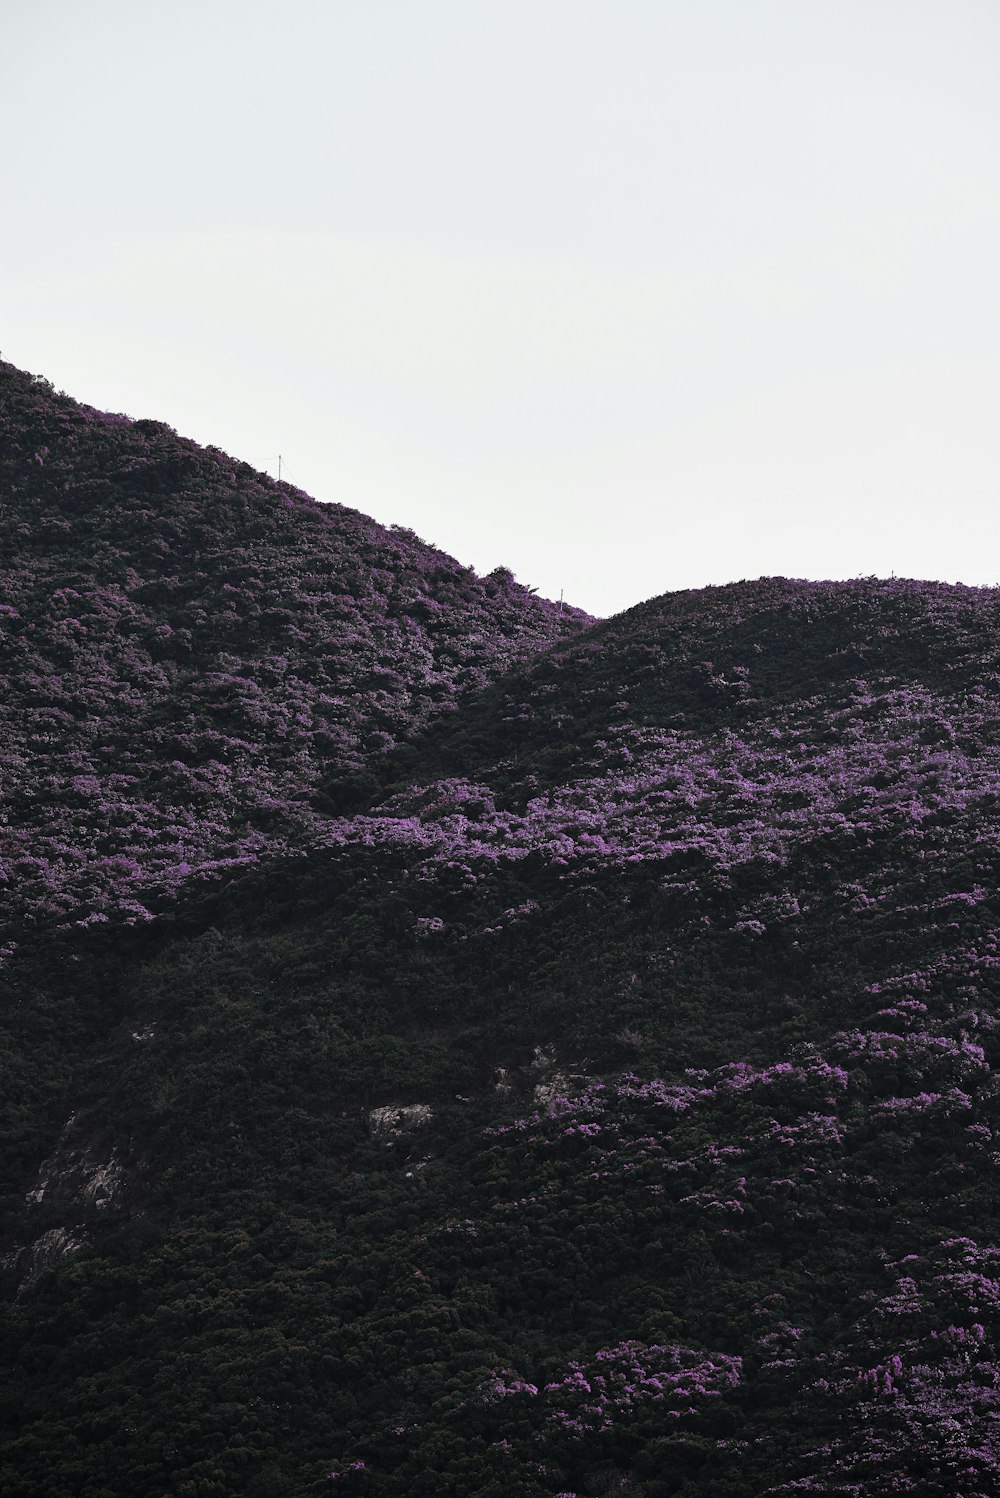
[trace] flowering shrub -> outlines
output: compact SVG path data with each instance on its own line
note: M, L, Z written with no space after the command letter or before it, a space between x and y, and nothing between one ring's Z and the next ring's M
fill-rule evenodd
M662 1415L671 1421L698 1415L698 1403L739 1385L742 1359L721 1354L708 1355L681 1346L645 1345L632 1341L598 1350L588 1364L570 1363L565 1376L544 1386L549 1403L558 1405L547 1418L567 1432L580 1438L593 1431L612 1431L620 1421L646 1406L662 1406Z
M807 1453L801 1461L807 1472L768 1489L774 1493L806 1492L825 1495L934 1491L984 1495L992 1490L1000 1461L1000 1319L999 1252L966 1238L937 1243L927 1255L909 1255L894 1290L875 1302L853 1333L854 1350L807 1360L801 1372L811 1369L815 1380L806 1385L810 1398L823 1406L840 1406L848 1432Z

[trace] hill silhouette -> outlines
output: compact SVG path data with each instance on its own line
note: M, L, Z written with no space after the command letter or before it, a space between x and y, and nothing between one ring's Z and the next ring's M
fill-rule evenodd
M297 761L265 712L240 728L281 812L250 849L203 840L213 877L179 879L135 921L136 874L109 875L103 921L43 908L20 916L6 974L4 1395L0 1487L24 1495L352 1495L553 1498L912 1494L988 1498L1000 1473L1000 1208L998 1204L998 591L892 579L822 584L776 578L662 597L601 623L557 614L504 579L480 580L447 561L458 580L432 636L482 640L494 606L503 630L448 688L449 712L415 686L393 729L370 729L385 703L373 679L358 673L348 736ZM251 506L275 506L290 557L374 525L318 508L252 475ZM378 531L380 567L355 546L352 616L369 621L432 549ZM350 663L352 631L324 594L295 648L295 680ZM163 699L160 732L223 733L201 704L198 667ZM59 779L10 804L11 831L37 847L47 802L67 817ZM218 569L202 584L205 638L239 645ZM203 784L202 819L228 829L235 795L224 775ZM97 564L67 541L44 576L54 589ZM89 743L80 714L52 742L53 776ZM122 846L141 847L126 794L118 793ZM148 523L126 508L119 526L138 552ZM151 777L158 739L137 735ZM167 483L153 514L182 502ZM171 783L156 804L174 816Z

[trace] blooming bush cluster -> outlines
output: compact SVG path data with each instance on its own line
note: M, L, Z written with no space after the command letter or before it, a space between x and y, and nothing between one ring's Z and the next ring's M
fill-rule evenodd
M658 1415L670 1422L699 1414L699 1403L739 1384L742 1359L717 1353L709 1355L690 1348L629 1341L597 1350L587 1362L571 1361L561 1376L540 1388L511 1375L499 1374L485 1385L479 1395L488 1404L517 1395L540 1397L543 1421L576 1438L614 1430L635 1413L646 1412L648 1406L663 1406Z
M913 1254L886 1268L899 1274L893 1289L878 1299L852 1329L852 1349L805 1359L793 1372L804 1381L806 1397L827 1412L839 1408L843 1434L802 1455L800 1474L769 1489L776 1494L807 1492L824 1496L934 1492L962 1493L967 1498L983 1498L993 1490L1000 1461L1000 1287L1000 1250L964 1238L941 1241L924 1254Z

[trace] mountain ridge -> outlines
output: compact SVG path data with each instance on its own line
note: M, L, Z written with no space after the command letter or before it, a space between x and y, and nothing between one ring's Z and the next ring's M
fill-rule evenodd
M1000 591L893 579L823 584L776 578L667 595L595 624L528 601L505 578L473 581L450 561L434 625L464 650L462 691L448 661L413 692L443 690L452 711L402 704L392 746L363 737L387 703L366 661L337 752L296 759L263 711L242 728L254 765L289 778L263 784L254 856L215 860L130 925L137 876L115 863L105 870L105 920L89 920L68 874L57 889L79 903L18 919L0 1019L8 1080L1 1107L0 1487L25 1498L301 1498L320 1493L356 1498L762 1498L766 1496L992 1498L1000 1468L1000 677ZM99 823L67 795L69 756L93 743L67 707L49 781L7 813L34 849L50 816L56 840L81 849ZM334 635L306 634L295 668L307 686L326 649L352 670L345 643L393 594L362 554ZM238 738L191 685L165 706L162 733ZM235 632L220 571L190 604L229 653ZM57 527L32 574L81 593ZM231 783L221 774L202 785L201 816L231 835ZM106 519L108 589L136 528L128 509ZM159 468L161 514L183 501L185 474ZM483 614L498 599L506 635L479 654ZM123 702L133 680L120 653L101 660ZM82 659L45 614L45 649ZM132 806L122 786L113 805L133 846ZM23 691L33 665L12 655L7 673ZM51 710L55 670L29 688ZM293 528L317 523L295 499Z
M146 919L145 891L163 895L194 869L232 864L308 838L316 818L310 801L323 781L363 768L516 659L586 622L583 612L539 599L501 568L485 579L403 529L390 530L345 506L320 504L213 449L202 449L162 424L93 411L8 365L0 365L1 480L3 725L7 789L32 846L7 848L27 915L43 910L66 919L100 919L112 904L125 918Z

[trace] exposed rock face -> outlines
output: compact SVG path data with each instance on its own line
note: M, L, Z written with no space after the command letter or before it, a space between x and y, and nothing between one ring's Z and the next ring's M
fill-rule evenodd
M55 1201L84 1203L102 1208L120 1204L126 1181L126 1172L115 1147L102 1144L80 1126L77 1114L67 1121L55 1151L40 1166L36 1183L27 1193L25 1199L29 1205Z
M20 1276L19 1294L50 1264L62 1257L79 1250L85 1241L82 1235L74 1236L67 1228L55 1227L44 1233L30 1245L7 1254L0 1261L4 1268L14 1269Z
M555 1070L550 1077L534 1086L532 1095L535 1103L539 1105L547 1105L554 1102L557 1097L564 1096L570 1091L574 1082L583 1079L560 1070Z
M0 1268L13 1271L18 1280L18 1295L51 1263L82 1248L87 1236L77 1219L92 1210L120 1209L124 1204L131 1176L121 1148L110 1142L105 1132L79 1114L73 1114L66 1122L54 1151L40 1163L34 1183L23 1198L31 1223L31 1209L40 1207L64 1209L66 1222L49 1228L30 1242L20 1242L0 1256Z
M391 1105L374 1108L368 1114L368 1127L373 1138L390 1146L403 1136L427 1124L433 1116L432 1109L425 1103L399 1106Z
M569 1094L584 1087L590 1079L585 1072L567 1070L558 1064L554 1046L537 1045L534 1049L531 1061L527 1069L529 1077L540 1079L535 1081L532 1090L532 1099L537 1106L549 1108L553 1107L557 1099L564 1098Z

